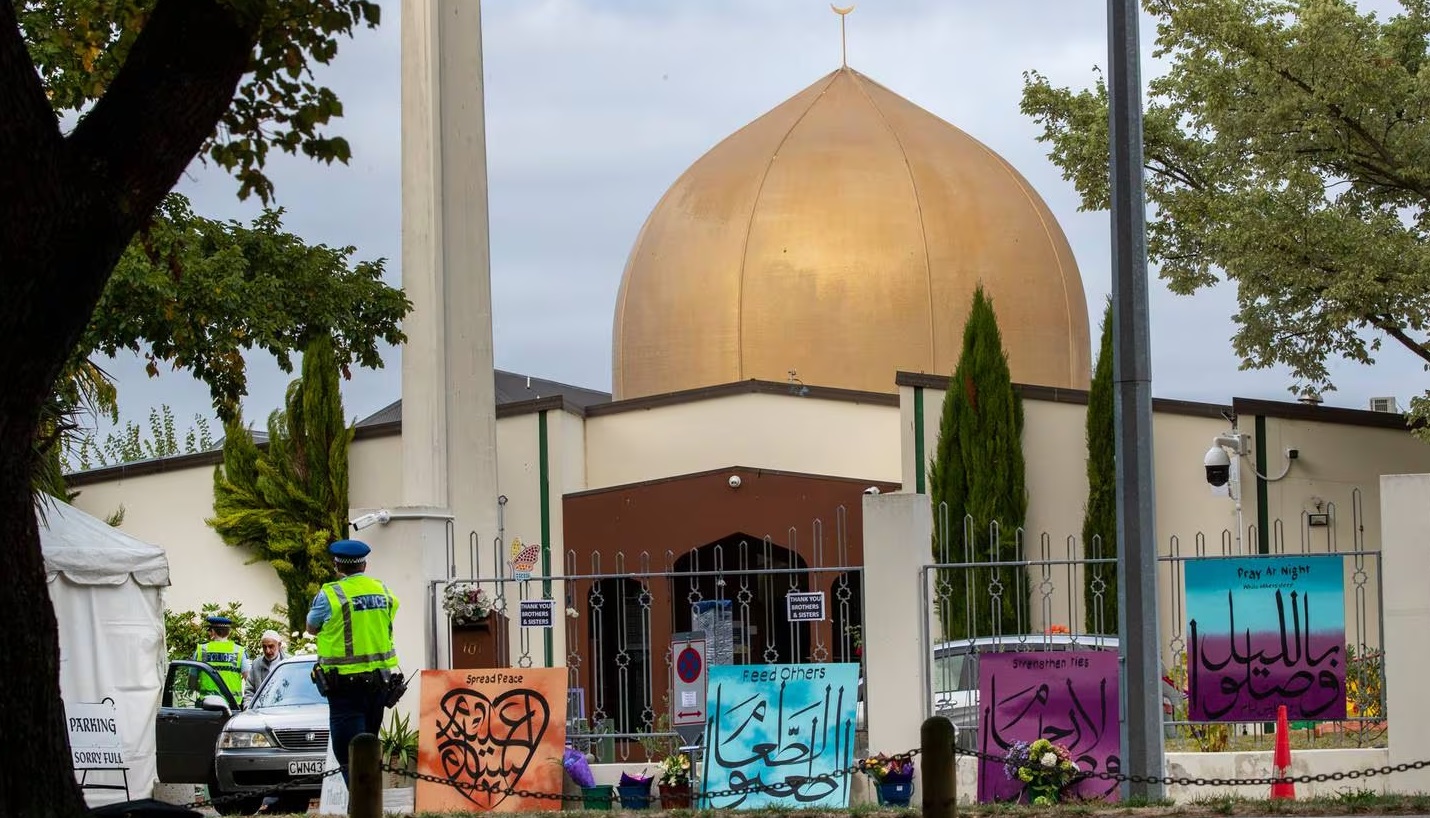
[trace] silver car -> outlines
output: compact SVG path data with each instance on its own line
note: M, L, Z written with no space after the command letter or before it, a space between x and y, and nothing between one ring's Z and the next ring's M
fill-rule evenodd
M246 707L227 722L218 738L215 759L217 784L224 793L250 793L261 795L278 785L323 772L329 748L329 722L327 701L317 690L311 678L314 656L288 658L276 665ZM295 788L287 792L318 794L322 785L315 781L311 786Z
M241 710L206 664L183 660L171 662L156 729L160 781L168 783L207 783L211 799L224 799L214 806L222 814L252 814L275 787L323 772L329 747L328 705L311 680L314 656L298 656L279 662ZM320 780L282 790L282 803L293 808L284 811L305 812L309 800L321 792ZM200 678L210 678L209 690L218 689L220 694L205 693L197 683Z

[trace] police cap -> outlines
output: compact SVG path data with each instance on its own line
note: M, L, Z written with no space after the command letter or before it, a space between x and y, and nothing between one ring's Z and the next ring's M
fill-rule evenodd
M205 619L210 626L219 627L231 627L233 623L230 618L221 616L210 616Z
M356 540L340 540L330 544L329 550L333 557L335 563L352 565L365 562L371 548L366 543Z

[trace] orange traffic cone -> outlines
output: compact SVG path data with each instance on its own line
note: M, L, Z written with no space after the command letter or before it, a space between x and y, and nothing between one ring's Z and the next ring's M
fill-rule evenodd
M1295 800L1295 784L1287 779L1290 775L1291 759L1289 741L1289 730L1286 705L1279 705L1277 714L1276 739L1273 757L1273 778L1278 780L1271 785L1270 800Z

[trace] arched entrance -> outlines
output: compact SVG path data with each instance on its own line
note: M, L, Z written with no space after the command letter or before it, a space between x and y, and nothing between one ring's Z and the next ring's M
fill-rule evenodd
M798 663L812 660L809 624L789 622L786 614L785 595L811 589L807 563L799 554L770 540L737 533L691 550L676 560L670 582L672 629L676 631L703 630L707 635L707 653L711 664Z

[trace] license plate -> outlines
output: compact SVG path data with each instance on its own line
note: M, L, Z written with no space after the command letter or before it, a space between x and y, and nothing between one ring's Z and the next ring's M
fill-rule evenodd
M324 772L325 761L320 760L313 760L309 761L292 761L288 763L288 772L290 776L297 776L317 774Z

